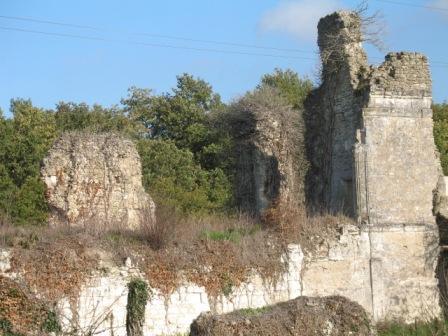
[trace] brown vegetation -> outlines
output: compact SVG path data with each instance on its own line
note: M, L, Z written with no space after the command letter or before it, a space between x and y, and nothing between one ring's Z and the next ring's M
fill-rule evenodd
M4 332L9 332L15 335L23 334L24 335L30 335L38 333L42 334L42 326L47 316L48 312L44 304L16 282L0 275L0 335Z
M311 336L326 335L333 336L352 335L365 336L372 335L372 329L366 312L360 305L342 297L335 296L324 298L314 298L302 297L275 305L258 309L245 309L218 316L209 313L201 314L191 325L191 336L227 336L236 335L240 336L251 335L307 335Z
M84 228L61 228L55 229L30 227L20 228L4 225L0 227L0 246L12 248L12 270L22 273L28 286L52 302L64 297L75 296L84 282L93 271L98 268L98 254L118 265L122 265L124 260L130 256L133 263L146 274L151 287L159 289L163 294L168 295L185 279L206 288L210 295L229 294L233 288L246 280L253 270L257 271L268 281L275 281L284 270L286 265L281 262L281 256L286 250L287 243L300 242L305 250L310 249L326 236L336 235L337 226L348 219L342 217L324 216L310 219L303 210L274 208L265 215L263 222L258 222L244 215L192 217L180 217L161 207L158 211L158 220L156 224L149 220L138 233L118 228L114 230L104 231L94 230L90 224Z

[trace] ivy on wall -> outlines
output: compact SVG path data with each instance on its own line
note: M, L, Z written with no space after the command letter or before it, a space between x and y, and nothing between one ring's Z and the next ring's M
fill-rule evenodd
M145 310L146 306L149 296L147 283L141 279L133 279L128 285L127 315L126 320L126 328L128 336L143 336L143 328L145 317Z

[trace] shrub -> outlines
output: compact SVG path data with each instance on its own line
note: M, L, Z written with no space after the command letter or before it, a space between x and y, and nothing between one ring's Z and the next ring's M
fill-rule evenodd
M14 118L7 120L0 118L0 214L6 215L14 224L41 224L45 222L47 217L47 207L44 197L44 187L39 178L41 161L57 135L54 117L50 112L34 107L29 100L12 100L11 109Z
M143 183L148 193L155 198L156 202L172 208L183 213L192 214L201 214L225 210L230 200L231 190L230 183L222 170L218 168L210 171L201 168L201 166L195 162L193 155L188 149L178 149L174 142L162 140L139 140L138 147L142 162Z

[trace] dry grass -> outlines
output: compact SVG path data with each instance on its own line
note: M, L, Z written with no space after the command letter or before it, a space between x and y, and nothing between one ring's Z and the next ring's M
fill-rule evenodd
M305 250L310 250L323 239L336 234L337 227L348 220L344 217L324 216L310 219L301 208L291 209L276 208L266 213L263 223L244 215L193 217L184 217L178 216L168 209L158 209L157 223L149 222L144 224L139 232L134 232L124 229L118 225L113 229L102 231L95 227L93 223L77 229L65 227L55 228L37 227L18 228L7 225L0 226L0 246L5 246L13 249L12 265L14 270L21 272L30 288L39 291L50 301L55 301L63 297L75 296L85 280L97 266L97 251L105 251L116 264L121 265L126 257L131 257L135 265L145 272L152 287L160 289L162 293L168 295L185 279L205 287L210 295L229 294L235 286L246 280L253 270L257 271L268 281L274 282L285 269L285 265L280 261L288 243L299 242Z
M283 247L271 230L261 230L260 224L245 215L225 216L213 216L184 218L175 216L170 212L165 210L158 214L158 221L156 225L143 227L140 244L134 245L131 254L140 256L136 262L146 273L151 286L160 289L162 293L168 295L179 285L182 280L186 279L206 288L210 295L216 296L221 293L229 293L233 287L246 280L252 269L256 269L267 278L274 278L283 271L283 266L280 262L280 256L284 252ZM146 243L152 247L147 249Z
M428 322L416 322L412 324L407 324L399 322L389 322L381 324L377 326L379 336L448 336L448 322L441 320L435 320Z
M341 214L334 215L327 213L322 213L317 216L310 216L303 206L296 206L289 204L282 204L274 203L263 215L263 221L268 227L272 228L284 243L299 243L303 250L312 253L321 244L325 241L336 239L339 229L343 225L349 224L356 225L353 220Z

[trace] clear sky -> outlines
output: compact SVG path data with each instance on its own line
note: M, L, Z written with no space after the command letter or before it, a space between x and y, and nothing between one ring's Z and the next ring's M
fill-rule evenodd
M227 102L255 86L261 76L277 67L291 68L304 76L315 78L317 66L316 47L316 25L319 17L338 8L353 8L360 1L346 0L189 0L167 0L163 1L139 0L0 0L0 108L8 115L10 98L30 98L37 107L53 108L60 100L103 104L107 106L118 103L125 96L130 86L150 88L158 93L165 92L175 85L175 76L185 72L204 78ZM425 53L431 61L435 102L448 101L448 0L370 0L370 11L381 10L384 15L386 49L392 51L417 51ZM304 52L256 48L192 41L192 39L300 50ZM14 20L6 17L16 17L91 27L78 27L47 24L25 20ZM378 63L383 54L367 46L372 62ZM244 53L281 55L289 58L248 55ZM153 35L162 35L186 39L171 39ZM226 52L215 52L195 49L212 49ZM62 35L43 35L32 31ZM84 38L69 37L65 35L76 35ZM159 47L166 44L172 47Z

